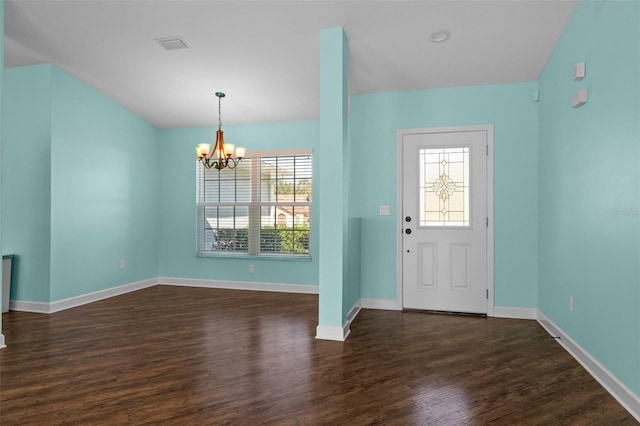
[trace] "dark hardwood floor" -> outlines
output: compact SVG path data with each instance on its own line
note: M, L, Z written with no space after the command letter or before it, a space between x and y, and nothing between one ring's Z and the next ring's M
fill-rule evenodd
M406 312L362 310L351 326L352 332L346 343L314 340L317 317L317 296L163 286L154 287L50 315L10 312L3 315L3 327L8 347L0 351L0 422L2 426L75 424L88 425L265 425L367 425L620 425L637 423L597 382L534 321Z

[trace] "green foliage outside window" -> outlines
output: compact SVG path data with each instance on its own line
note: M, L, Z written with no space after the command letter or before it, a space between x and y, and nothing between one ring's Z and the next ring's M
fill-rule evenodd
M295 195L306 195L311 196L312 192L312 184L311 180L307 179L301 179L297 184L295 191ZM276 193L279 195L283 195L294 194L294 184L291 182L282 181L284 182L278 182L276 189Z
M309 229L308 225L296 225L295 227L275 226L262 227L260 234L260 253L266 253L299 254L309 254ZM233 251L248 252L248 228L240 229L218 229L213 231L216 236L213 251Z

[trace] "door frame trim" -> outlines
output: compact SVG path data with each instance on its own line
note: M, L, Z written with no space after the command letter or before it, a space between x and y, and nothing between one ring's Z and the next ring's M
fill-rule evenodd
M461 126L403 129L397 130L397 171L396 175L397 191L396 209L398 230L397 235L397 294L398 308L403 310L403 272L402 235L403 223L402 219L403 203L403 139L404 135L431 133L451 133L484 131L487 135L487 145L488 149L487 160L487 213L488 217L487 240L487 283L488 291L487 316L494 316L494 188L494 125L473 125L471 126Z

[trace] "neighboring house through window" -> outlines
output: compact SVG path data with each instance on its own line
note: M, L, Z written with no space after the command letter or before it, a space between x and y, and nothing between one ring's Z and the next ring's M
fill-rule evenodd
M289 150L272 152L251 152L233 169L206 169L197 161L197 166L198 255L234 254L239 255L264 255L310 257L310 238L312 183L312 156L310 150Z

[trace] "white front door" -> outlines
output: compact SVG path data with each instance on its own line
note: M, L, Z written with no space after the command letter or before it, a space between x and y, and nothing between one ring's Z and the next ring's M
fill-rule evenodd
M402 297L404 308L442 311L487 314L488 310L488 205L487 178L488 130L458 130L454 129L430 130L401 133L402 167Z

